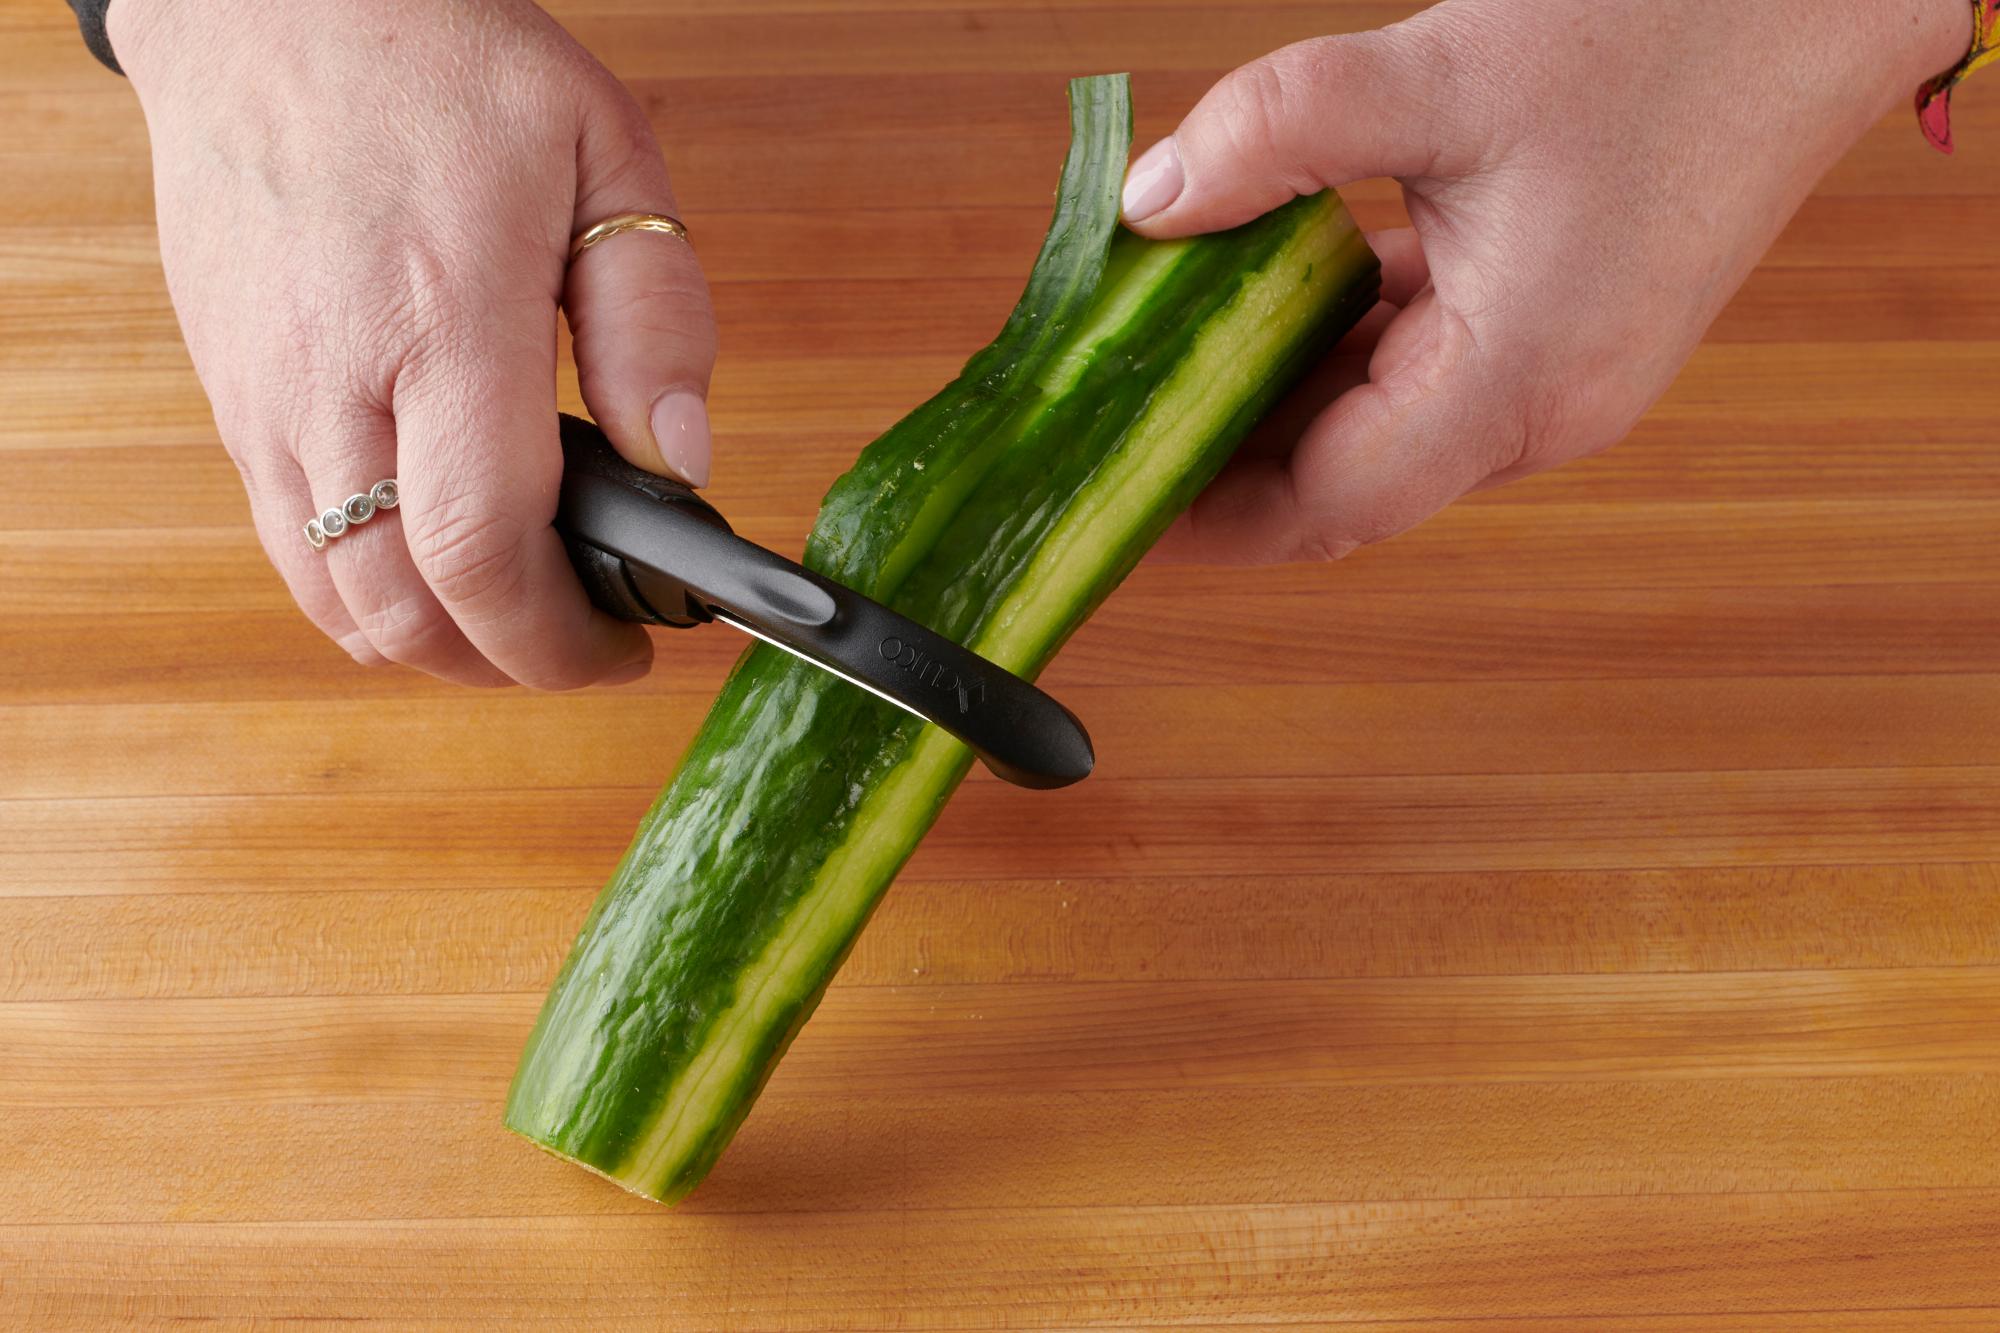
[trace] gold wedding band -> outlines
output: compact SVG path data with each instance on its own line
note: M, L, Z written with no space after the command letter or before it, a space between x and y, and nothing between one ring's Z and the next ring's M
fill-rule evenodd
M577 236L573 243L570 258L573 262L586 249L622 232L635 231L662 233L674 236L686 243L689 239L687 229L679 219L663 214L634 212L618 214L600 221Z

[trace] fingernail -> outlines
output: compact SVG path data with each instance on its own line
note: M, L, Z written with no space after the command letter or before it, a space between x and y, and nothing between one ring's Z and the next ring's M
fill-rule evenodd
M709 478L711 458L711 437L705 403L699 395L687 390L670 390L656 401L651 411L650 424L662 461L675 476L696 488L705 485Z
M599 681L600 686L618 686L636 681L647 674L651 665L650 656L629 664L608 674Z
M1176 141L1170 136L1153 145L1130 166L1122 192L1121 209L1126 222L1141 221L1162 211L1178 197L1184 187L1184 172Z

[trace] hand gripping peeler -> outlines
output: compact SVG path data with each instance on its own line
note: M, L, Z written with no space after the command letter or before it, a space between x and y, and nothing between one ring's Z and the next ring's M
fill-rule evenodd
M635 467L618 455L595 423L564 414L560 429L565 465L555 526L593 603L620 620L682 629L717 621L763 640L931 722L963 742L1000 778L1029 788L1056 788L1079 781L1091 772L1095 756L1085 728L1062 704L1029 682L872 599L734 534L724 517L689 487Z

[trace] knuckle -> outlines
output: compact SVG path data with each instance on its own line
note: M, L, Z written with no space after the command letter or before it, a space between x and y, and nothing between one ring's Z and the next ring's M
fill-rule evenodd
M329 583L309 569L291 548L290 543L297 540L297 529L286 524L283 531L273 530L268 523L259 522L259 533L271 562L285 581L296 605L310 622L362 666L381 666L387 661L349 616L345 604Z
M1442 3L1365 36L1366 43L1379 57L1382 76L1425 94L1400 101L1397 109L1412 120L1407 129L1438 147L1438 168L1463 166L1537 126L1558 119L1550 114L1546 89L1522 72L1550 62L1534 58L1546 54L1523 44L1535 40L1536 25L1493 25L1490 17ZM1495 51L1504 49L1510 58L1495 59Z
M519 586L526 569L526 532L520 523L505 515L465 502L446 502L406 519L406 537L413 560L427 583L447 604L478 610L505 603Z
M1317 164L1315 143L1325 136L1315 121L1327 92L1358 84L1361 65L1368 59L1361 42L1355 37L1329 37L1300 41L1232 71L1214 89L1220 140L1216 148L1236 160L1259 164L1295 195L1315 192L1327 184Z
M280 447L289 452L318 485L338 487L335 493L320 495L325 504L338 504L355 490L365 488L385 472L393 471L393 462L384 460L380 451L387 430L372 419L372 411L354 399L325 399L307 416L290 420L279 430Z
M455 256L442 247L427 242L407 246L400 255L401 280L383 297L357 311L357 322L361 335L384 347L407 347L420 345L452 327L461 316L460 276L466 257Z
M417 668L441 659L454 644L456 627L431 598L405 597L368 611L356 619L365 639L384 660Z
M1542 379L1525 387L1507 418L1508 429L1496 439L1490 463L1494 471L1529 469L1552 462L1569 455L1588 392L1565 380Z
M359 660L368 646L365 637L358 634L347 615L345 607L336 593L273 558L299 609L313 625Z
M378 667L388 665L391 659L377 649L364 632L358 630L334 636L336 642L357 664L367 667Z
M253 432L222 420L222 412L218 410L216 416L225 454L235 467L246 494L254 509L265 505L269 488L267 484L267 466L263 458L264 449L246 442L257 438Z
M651 161L661 160L658 143L647 107L627 86L605 71L603 77L604 109L611 118L610 124L630 156Z
M1470 57L1490 44L1491 35L1477 18L1469 18L1450 5L1432 7L1360 36L1383 61L1413 76L1421 71L1432 85L1441 88L1453 87L1468 68L1477 70L1478 66Z
M1510 470L1526 474L1600 452L1620 440L1642 412L1618 373L1620 349L1605 347L1592 354L1575 349L1546 351L1523 377L1507 418L1512 428L1505 440L1495 470Z
M1413 479L1402 487L1380 497L1376 505L1357 517L1348 533L1337 539L1331 537L1325 538L1325 548L1334 553L1327 558L1338 558L1362 547L1378 545L1399 535L1430 514L1434 505L1426 500L1427 489L1420 481Z
M584 688L596 683L599 674L580 663L565 661L549 661L525 670L520 677L521 683L532 689L545 692L566 692Z
M1270 57L1243 66L1224 78L1215 90L1228 147L1233 156L1267 160L1277 154L1288 84L1280 60Z
M1302 563L1333 563L1349 555L1363 543L1355 539L1339 537L1330 532L1311 527L1301 533L1297 540L1293 560Z
M668 180L665 162L647 109L625 86L606 73L591 114L590 129L583 139L584 154L579 174L591 183L591 193L604 201L623 200L619 207L637 207L640 201L659 198Z
M639 354L652 361L664 353L675 358L670 364L714 358L717 336L709 291L700 268L656 261L646 265L627 265L617 289L593 291L584 323L585 330L616 329L619 347L635 346L636 335L644 335L643 350Z
M1363 33L1312 38L1292 43L1272 53L1267 61L1277 76L1275 91L1282 104L1295 104L1305 94L1353 80L1375 59L1370 33Z
M266 430L282 435L299 436L331 406L356 398L366 378L365 357L376 344L353 321L354 298L333 289L331 279L297 282L267 307L258 323L262 342L248 371L255 410Z

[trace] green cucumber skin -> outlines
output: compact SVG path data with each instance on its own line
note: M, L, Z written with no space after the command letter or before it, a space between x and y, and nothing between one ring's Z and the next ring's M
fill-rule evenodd
M970 359L957 378L870 445L828 492L807 544L805 564L880 601L887 598L931 535L950 515L953 498L976 487L1004 435L995 427L1021 405L1028 381L1091 303L1106 266L1109 239L1117 223L1122 166L1132 130L1128 88L1122 76L1070 82L1071 139L1058 188L1056 212L1023 294L997 338ZM906 481L915 470L929 473L930 485L913 487Z
M892 839L893 863L860 884L859 909L802 925L792 919L831 857L862 834L856 812L909 757L924 727L915 718L775 650L758 645L740 660L670 786L656 802L586 923L531 1036L506 1109L510 1128L647 1196L671 1201L693 1187L720 1153L852 944L874 904L970 765L963 754L887 815L871 811L872 835ZM1065 524L1148 403L1223 308L1253 284L1311 280L1284 258L1318 233L1345 227L1335 254L1344 268L1277 358L1245 367L1238 400L1128 538L1097 552L1090 584L1070 606L1033 608L1049 622L1010 667L1032 677L1219 468L1251 422L1375 300L1377 268L1332 195L1300 200L1246 227L1155 254L1153 244L1121 232L1106 247L1130 124L1121 81L1091 80L1077 97L1077 131L1058 221L1009 328L958 380L875 443L829 494L807 561L966 643L1022 610L1008 599L1033 556ZM748 968L778 939L802 958L771 1020L730 1043L712 1039ZM715 1109L670 1160L642 1169L634 1162L649 1129L698 1093ZM1090 339L1094 314L1137 303ZM1165 275L1148 284L1134 275L1149 262ZM1049 397L1034 387L1052 376L1066 387Z

